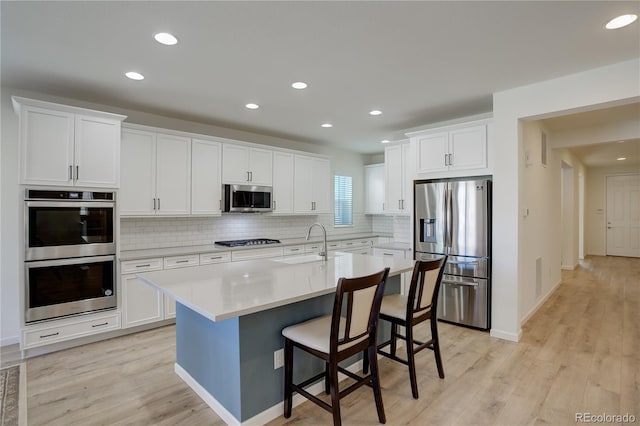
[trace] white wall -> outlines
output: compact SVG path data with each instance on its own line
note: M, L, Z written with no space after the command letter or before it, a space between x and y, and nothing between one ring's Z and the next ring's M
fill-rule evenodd
M602 256L606 255L606 176L634 173L640 173L640 168L636 166L622 166L602 167L593 167L587 169L585 201L585 251L587 255L595 255Z
M494 184L493 237L492 336L518 341L521 335L521 322L525 315L521 310L519 293L525 291L526 274L532 258L525 248L529 241L523 237L526 229L521 213L527 202L525 181L524 140L521 119L539 119L591 109L595 106L606 107L624 102L637 101L640 97L640 86L637 79L640 74L640 59L636 59L608 66L497 93L493 95L494 139Z
M18 183L18 118L12 109L11 96L14 95L127 115L126 122L209 135L326 155L331 157L331 163L334 174L353 175L354 216L359 221L355 228L342 228L330 232L358 232L364 229L371 231L370 218L364 218L364 166L365 156L336 148L282 139L241 131L197 123L130 110L40 94L23 90L2 87L0 102L2 126L1 161L1 199L0 230L1 234L0 283L0 345L17 343L21 324L20 313L20 289L22 262L20 243L20 234L23 227L20 218L22 212L23 194ZM333 228L332 215L323 215L320 219ZM187 226L187 233L195 226L193 223Z

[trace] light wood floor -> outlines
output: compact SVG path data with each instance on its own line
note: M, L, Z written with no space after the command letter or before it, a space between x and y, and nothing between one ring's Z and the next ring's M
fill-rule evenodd
M381 361L383 396L388 424L507 425L558 424L575 425L575 412L598 414L632 414L640 424L640 259L604 257L589 257L577 270L563 272L563 282L547 302L524 327L523 339L517 344L493 338L485 333L441 323L440 330L446 379L438 379L432 353L426 350L418 355L419 400L412 400L406 368L387 359ZM215 425L224 423L172 372L175 359L174 326L170 326L55 353L28 360L28 416L30 425ZM363 425L378 424L371 391L365 386L342 400L342 416L344 424ZM294 409L291 419L278 418L270 424L326 424L331 422L331 415L308 401Z

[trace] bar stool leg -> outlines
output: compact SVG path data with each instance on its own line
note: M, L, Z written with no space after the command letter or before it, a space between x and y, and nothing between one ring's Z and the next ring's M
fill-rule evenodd
M331 383L330 389L333 420L334 426L341 426L341 421L340 404L339 402L340 398L338 386L338 365L336 361L331 361L329 371L330 369Z
M431 324L431 329L433 344L433 348L439 377L442 379L445 377L441 358L439 341L437 327L437 318L433 316L430 320Z
M394 356L396 356L397 342L397 337L398 333L397 328L398 327L396 323L395 322L391 324L391 336L390 353Z
M406 348L408 365L413 398L418 400L418 389L416 376L416 372L414 352L413 328L411 324L407 324L405 332L406 336Z
M368 350L368 357L370 360L372 383L373 390L379 422L383 424L386 423L386 418L381 394L381 390L379 376L377 357L377 349L376 345L371 345Z
M327 362L325 362L325 394L328 395L330 394L330 380L329 363Z
M285 366L284 407L284 418L290 418L292 410L292 392L293 358L293 344L289 339L285 339L284 362Z

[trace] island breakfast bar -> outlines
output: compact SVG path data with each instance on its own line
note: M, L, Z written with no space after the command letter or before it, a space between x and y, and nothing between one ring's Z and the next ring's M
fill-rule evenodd
M283 368L274 369L274 352L284 346L281 330L286 327L331 312L338 278L369 275L390 266L390 277L386 285L386 293L398 292L400 287L400 274L413 270L413 261L338 252L330 255L326 262L315 255L253 260L143 273L137 277L176 300L176 372L227 424L253 424L264 423L282 415L283 383ZM303 358L301 353L294 369L294 377L308 377L324 369L324 364L313 358ZM355 368L360 364L355 356L350 363ZM324 388L322 384L317 384L317 392ZM294 404L302 400L294 398Z

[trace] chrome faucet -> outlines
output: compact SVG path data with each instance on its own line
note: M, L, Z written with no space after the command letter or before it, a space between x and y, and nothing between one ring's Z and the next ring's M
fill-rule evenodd
M309 240L312 228L315 226L319 226L322 229L323 233L323 247L321 252L319 252L319 255L322 256L324 261L327 261L327 236L325 227L320 223L313 223L309 228L306 236L306 240Z

